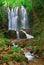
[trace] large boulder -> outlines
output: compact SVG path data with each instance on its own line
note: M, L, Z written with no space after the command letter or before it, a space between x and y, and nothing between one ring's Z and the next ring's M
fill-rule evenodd
M11 31L8 31L4 33L5 35L5 37L10 38L15 38L13 39L17 38L16 33L17 32L13 30L9 30Z

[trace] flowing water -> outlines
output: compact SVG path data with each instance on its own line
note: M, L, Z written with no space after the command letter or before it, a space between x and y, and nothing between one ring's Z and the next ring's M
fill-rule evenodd
M24 29L28 29L29 28L28 21L28 16L25 8L23 7L25 6L21 6L21 25L22 23L21 28Z
M20 31L16 31L17 37L17 39L20 39L19 32Z
M24 33L25 33L27 39L35 38L34 37L34 36L27 34L26 31L22 30L20 30Z
M24 29L28 29L29 27L28 21L28 17L26 9L25 10L24 6L19 7L11 8L11 11L9 7L7 8L8 14L8 30L15 30L17 35L17 38L21 38L19 36L19 31L17 30L22 30L22 32L25 33L26 37L30 39L31 38L32 38L34 37L28 34L24 31L23 30ZM19 22L20 20L20 24ZM19 19L19 17L20 17L20 18Z
M11 11L9 7L8 8L8 21L9 19L8 25L9 23L8 28L10 30L18 30L18 24L17 26L18 18L18 7L17 7L13 9L12 7Z

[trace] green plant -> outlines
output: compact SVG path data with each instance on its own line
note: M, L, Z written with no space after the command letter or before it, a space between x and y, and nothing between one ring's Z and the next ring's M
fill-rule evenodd
M1 31L0 36L0 38L4 38L4 35Z
M44 51L42 53L44 56Z
M38 49L39 48L34 48L33 50L35 53Z
M13 52L17 52L17 51L21 50L21 47L17 47L17 48L13 46L11 49Z
M31 0L1 0L1 2L0 3L3 3L3 6L11 6L11 7L21 6L21 5L24 5L26 7L27 10L30 10L32 8L32 1ZM2 5L2 4L1 4Z
M0 46L2 46L6 45L7 42L8 44L8 39L4 38L1 40L0 41Z
M40 0L33 0L33 5L37 8L39 8L41 5L39 1Z
M20 61L26 61L27 60L24 55L17 53L15 53L12 57L13 60Z
M9 59L7 55L3 55L2 57L2 61L3 60L7 62L9 61Z
M4 5L3 0L0 0L0 6L3 6Z
M18 55L13 55L12 58L13 60L20 61L20 56Z

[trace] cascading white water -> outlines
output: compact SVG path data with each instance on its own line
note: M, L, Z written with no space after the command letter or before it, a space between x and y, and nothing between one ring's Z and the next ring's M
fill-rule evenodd
M17 39L21 38L19 36L19 31L16 31L17 37Z
M24 33L25 33L27 39L35 38L34 37L34 36L27 34L24 30L20 30Z
M25 8L23 7L25 6L21 6L21 25L22 23L21 28L24 29L28 29L29 28L28 21L28 16Z
M29 25L28 25L28 16L25 8L24 8L24 6L21 6L21 7L15 7L15 8L11 8L11 11L9 7L7 8L7 11L8 11L8 20L10 21L8 22L8 30L15 30L17 35L17 38L21 38L19 37L19 31L18 30L22 30L23 33L25 33L26 36L27 37L27 39L33 38L34 37L28 34L24 31L22 29L28 29L29 28ZM20 23L19 23L19 19L20 19ZM22 24L19 26L20 23ZM20 14L19 16L18 14ZM19 13L19 12L21 12ZM20 11L19 11L20 10ZM19 17L20 17L20 18ZM19 18L19 19L18 19Z
M18 30L18 24L17 26L18 22L17 24L18 20L18 7L17 7L13 9L12 7L11 11L9 7L8 8L8 16L9 24L8 29L11 30Z
M12 23L11 18L10 8L8 6L7 10L8 14L8 21L9 19L8 25L8 29L11 30L12 26L11 28L12 24L11 26Z
M13 10L13 8L10 10L9 6L7 10L8 10L8 17L9 23L8 30L15 30L17 35L17 38L19 38L19 31L17 31L18 29L18 7L15 7Z
M28 18L26 10L23 5L22 7L21 5L21 8L19 7L11 8L11 11L9 7L8 8L8 16L9 24L8 29L11 30L18 30L20 28L21 29L28 29L29 27L28 22ZM18 22L18 16L19 18L18 14L20 14L21 20L20 18L20 22L19 25L21 22L21 26L19 28ZM18 13L19 9L20 8L20 13Z

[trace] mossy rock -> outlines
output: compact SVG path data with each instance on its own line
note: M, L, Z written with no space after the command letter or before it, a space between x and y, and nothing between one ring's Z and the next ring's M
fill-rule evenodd
M16 31L12 30L7 31L9 32L5 32L5 36L8 38L17 38L16 33Z

